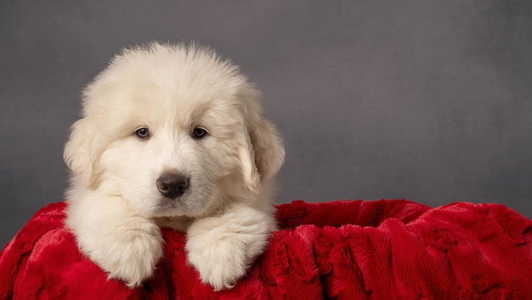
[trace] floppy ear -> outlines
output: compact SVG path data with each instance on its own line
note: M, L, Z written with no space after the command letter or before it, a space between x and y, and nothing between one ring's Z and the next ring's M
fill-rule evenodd
M97 150L93 130L89 124L90 120L83 118L74 123L71 128L71 134L64 151L64 159L67 165L74 175L81 179L87 188L95 188L98 184L98 172L97 168L99 159L101 155L101 151Z
M249 130L250 139L254 152L254 159L257 170L260 175L262 181L270 179L278 172L284 162L285 152L282 140L280 137L278 132L272 123L265 119L261 119L252 126Z
M257 190L260 183L264 182L272 178L278 172L284 161L285 153L282 140L273 124L260 116L258 120L251 120L249 126L248 124L246 143L249 147L243 147L239 149L239 155L241 159L243 168L245 181L249 189L253 191Z

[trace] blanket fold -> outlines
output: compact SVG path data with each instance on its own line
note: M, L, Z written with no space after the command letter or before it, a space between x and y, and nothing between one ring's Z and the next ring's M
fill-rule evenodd
M108 280L105 273L79 252L73 236L64 226L64 202L54 203L40 209L0 253L0 299L286 299L532 299L532 221L501 205L489 204L455 203L435 208L404 200L346 201L319 203L294 202L277 206L276 215L280 229L273 233L270 243L264 254L257 259L247 274L233 289L216 292L209 286L202 284L196 271L186 263L185 234L163 228L165 255L152 278L141 287L130 289L120 281Z

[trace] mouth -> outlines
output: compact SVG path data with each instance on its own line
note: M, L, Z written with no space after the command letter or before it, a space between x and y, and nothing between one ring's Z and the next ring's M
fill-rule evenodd
M165 197L161 197L157 200L152 212L156 216L179 216L186 215L191 211L189 200L188 202L186 198L182 197L176 200L169 199Z
M157 212L161 212L165 210L170 209L176 208L180 206L181 199L179 200L174 200L163 197L162 197L158 199L157 202L155 209Z

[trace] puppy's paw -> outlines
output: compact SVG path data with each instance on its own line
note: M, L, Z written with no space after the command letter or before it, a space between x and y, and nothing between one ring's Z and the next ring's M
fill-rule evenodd
M217 238L214 235L209 237L189 239L187 243L188 261L198 270L202 282L210 285L217 291L234 287L238 279L245 275L248 266L251 259L246 253L244 244L236 238L227 237Z
M248 268L258 255L262 253L268 242L270 234L275 228L275 221L270 210L261 211L243 204L234 204L223 214L196 220L191 224L187 231L187 241L186 248L189 263L195 267L204 283L209 284L216 290L233 287L239 279L245 275Z
M118 279L124 281L130 288L140 286L142 282L153 274L156 265L163 253L162 248L163 240L159 228L154 224L142 221L142 220L133 225L129 224L122 226L115 231L110 232L105 238L101 239L97 248L91 251L87 251L90 258L100 266L104 270L108 272L108 278Z

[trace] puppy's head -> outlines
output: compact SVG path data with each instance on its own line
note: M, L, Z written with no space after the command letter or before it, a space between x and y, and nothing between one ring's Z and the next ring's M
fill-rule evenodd
M282 143L274 126L264 118L258 100L259 94L230 62L221 60L213 51L195 46L174 46L153 44L146 47L127 50L114 58L108 67L84 90L83 115L72 127L71 136L65 147L65 160L73 174L74 186L124 198L140 213L151 216L175 216L179 215L198 216L237 197L251 198L261 191L261 186L274 176L282 164L285 155Z

